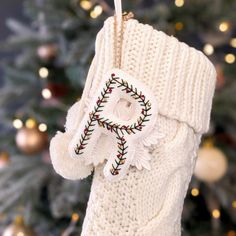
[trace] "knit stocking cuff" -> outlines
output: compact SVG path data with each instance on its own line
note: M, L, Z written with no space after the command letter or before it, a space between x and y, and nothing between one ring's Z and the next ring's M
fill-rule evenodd
M121 69L128 73L148 86L154 93L158 102L159 112L161 115L187 123L191 127L198 133L203 133L208 131L213 94L215 87L216 73L212 64L203 53L183 43L178 41L175 37L169 36L162 32L155 30L149 25L142 24L132 19L125 22L123 47ZM111 17L105 21L104 26L99 33L97 39L100 43L96 48L97 59L98 58L91 89L91 96L94 94L102 78L108 70L113 69L114 55L114 51L113 47L114 43L114 19Z

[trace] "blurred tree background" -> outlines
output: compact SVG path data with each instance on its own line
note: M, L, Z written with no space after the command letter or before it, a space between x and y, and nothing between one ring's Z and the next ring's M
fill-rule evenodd
M0 193L0 231L2 236L46 236L67 236L80 235L83 220L90 189L91 178L81 181L68 181L55 174L51 165L48 150L48 142L57 130L63 130L67 110L74 102L80 98L89 66L94 53L94 45L96 33L101 28L106 17L113 15L113 1L97 0L23 0L23 14L28 23L24 23L14 18L8 18L5 23L11 33L7 40L0 43L0 49L3 55L15 55L1 59L1 67L4 72L3 77L4 81L0 90ZM135 18L169 34L204 52L216 66L217 75L216 93L213 106L211 127L207 135L203 139L202 146L199 152L195 172L185 202L183 213L183 236L236 236L236 73L236 0L131 0L123 2L124 10L134 12ZM16 15L12 9L11 16ZM5 12L2 5L1 12Z

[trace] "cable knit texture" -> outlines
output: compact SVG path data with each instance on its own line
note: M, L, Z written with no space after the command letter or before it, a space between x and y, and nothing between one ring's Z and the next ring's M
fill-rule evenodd
M153 29L151 26L142 24L135 20L129 20L125 25L121 68L153 90L158 102L159 110L160 131L167 136L152 152L153 157L151 161L152 171L145 170L139 171L133 167L123 180L116 183L110 183L104 178L101 165L96 168L86 215L83 227L82 236L109 236L113 235L120 236L176 236L181 235L181 229L180 222L184 198L191 178L201 134L208 130L212 100L214 90L216 74L213 66L205 56L200 52L179 41L175 38ZM100 80L108 70L112 68L114 59L113 50L114 35L113 18L109 18L105 23L103 28L98 35L98 41L102 43L96 49L97 62L93 77L93 83L90 91L92 95L99 85Z
M159 109L158 116L160 131L165 137L155 146L150 149L152 170L141 170L131 167L127 175L121 180L117 182L109 182L103 175L104 164L99 164L95 169L91 191L81 236L176 236L181 235L181 215L184 200L195 163L196 154L202 134L208 130L213 95L214 91L216 75L214 67L201 52L180 42L176 38L168 36L162 32L155 30L150 26L142 24L135 20L128 20L124 26L124 36L121 69L143 83L151 89L156 97ZM113 16L105 21L104 26L98 34L96 42L96 53L88 76L84 93L81 102L80 115L76 122L73 117L78 117L75 112L68 115L67 126L71 128L67 132L74 132L83 114L83 109L87 99L92 97L104 75L113 67L114 58L113 51L114 37ZM98 155L109 156L110 148L101 150ZM90 170L83 171L82 177L78 173L78 178L84 177L86 173L89 174ZM51 150L52 157L55 151Z

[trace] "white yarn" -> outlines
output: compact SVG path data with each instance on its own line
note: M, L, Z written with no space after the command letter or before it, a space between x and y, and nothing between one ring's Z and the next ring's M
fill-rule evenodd
M118 19L119 24L120 23L122 16L122 1L120 0L114 0L115 10L116 15Z
M155 30L149 25L140 24L137 20L130 20L125 23L121 69L143 83L152 90L157 99L159 110L158 118L160 122L160 133L164 134L164 138L153 148L149 148L152 156L150 162L153 169L149 170L144 169L140 171L133 167L129 169L128 174L121 180L117 182L110 182L104 178L103 172L104 164L100 164L96 167L86 214L83 226L82 236L181 236L181 214L184 200L195 162L196 153L201 135L208 130L213 95L214 91L216 76L214 67L202 53L180 42L175 38ZM67 122L67 127L74 132L84 113L86 97L92 97L97 89L102 78L113 66L113 44L114 36L113 17L105 21L104 26L97 36L96 45L96 52L94 62L90 69L80 109L71 113L69 117L79 117L76 121L72 119L74 124ZM75 163L80 173L74 167L72 176L81 178L92 171L80 163ZM50 149L52 159L61 158L61 152L55 149L59 148L55 146ZM97 155L109 155L109 149L105 149ZM66 162L71 163L69 157ZM104 140L101 140L100 147Z

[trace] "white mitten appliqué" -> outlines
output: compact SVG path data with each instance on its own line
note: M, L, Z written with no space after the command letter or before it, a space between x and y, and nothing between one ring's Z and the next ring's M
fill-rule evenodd
M77 122L77 116L74 116L74 114L81 110L80 109L80 102L77 102L72 106L68 112L67 121L65 126L66 128L66 133L58 132L55 136L51 141L50 146L50 153L51 159L53 166L57 173L67 179L73 179L84 178L91 174L91 173L93 169L92 165L89 165L85 166L83 161L79 159L73 159L69 157L68 151L68 147L70 142L74 135L75 130L74 129Z

